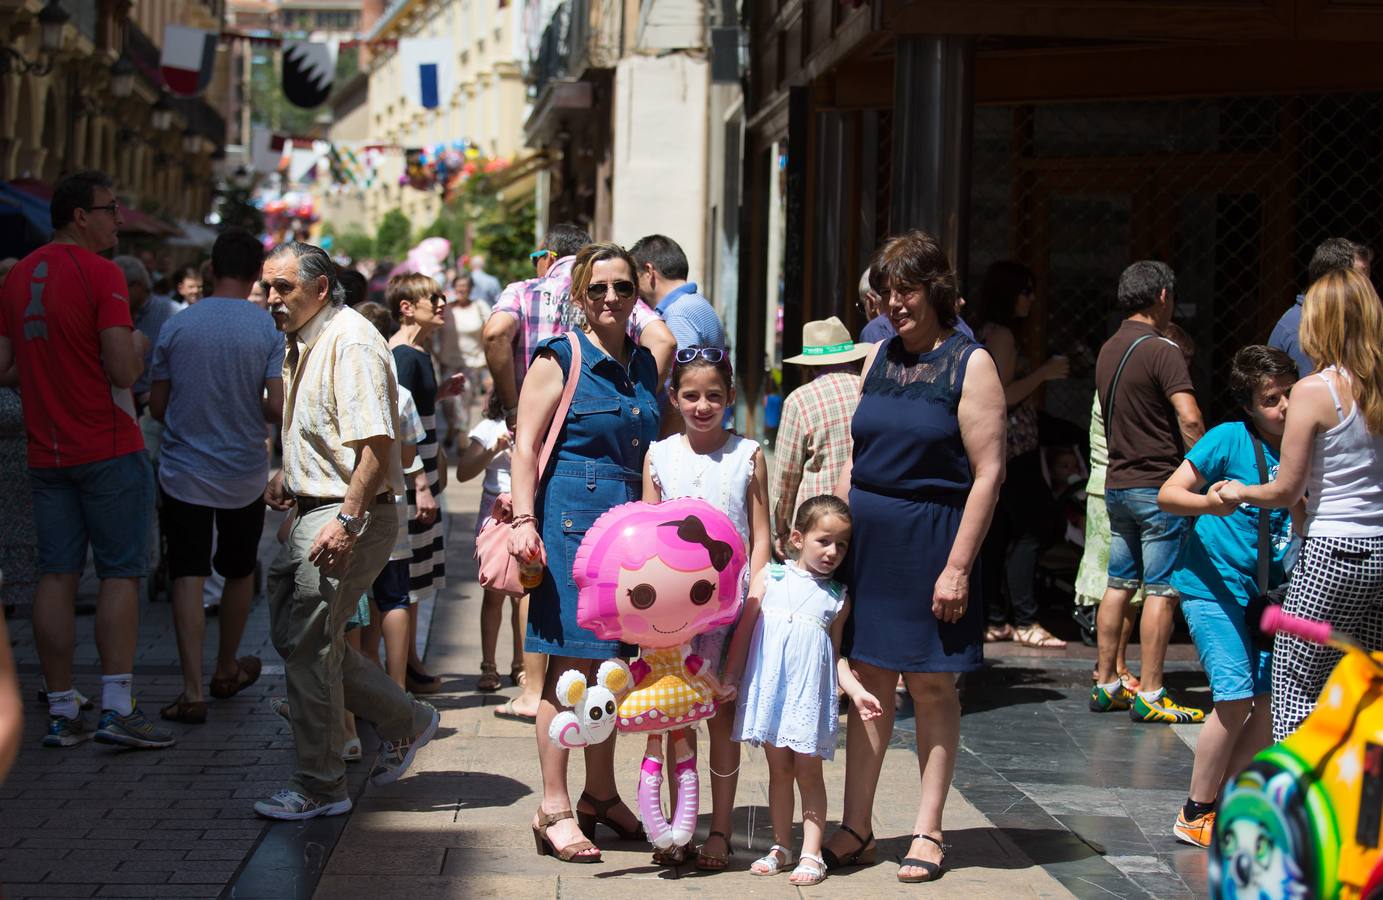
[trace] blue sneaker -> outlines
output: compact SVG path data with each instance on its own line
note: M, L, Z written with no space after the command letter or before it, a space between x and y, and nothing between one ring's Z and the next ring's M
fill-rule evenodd
M61 716L51 716L48 731L41 744L46 747L62 748L75 746L92 738L92 730L80 712L76 718L69 718Z
M142 749L161 749L174 746L175 740L170 730L156 727L136 705L129 714L123 716L110 709L103 710L100 725L93 738L99 743Z

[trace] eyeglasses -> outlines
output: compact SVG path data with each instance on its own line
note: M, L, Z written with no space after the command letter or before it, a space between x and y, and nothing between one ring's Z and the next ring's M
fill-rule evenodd
M683 365L688 364L699 357L714 365L718 365L727 359L728 354L725 350L715 347L690 347L676 350L675 359L677 363Z
M441 294L433 294L428 298L430 301L434 309L441 309L448 303L447 298Z
M120 207L116 201L108 204L89 207L85 208L88 212L103 211L107 211L113 216L118 215Z
M550 250L536 250L529 254L531 262L534 264L535 268L540 260L549 257L555 257L555 252Z
M616 296L620 299L629 299L635 295L635 286L633 282L626 280L622 280L611 283L594 283L587 285L586 294L589 299L599 301L604 300L609 289L613 287Z

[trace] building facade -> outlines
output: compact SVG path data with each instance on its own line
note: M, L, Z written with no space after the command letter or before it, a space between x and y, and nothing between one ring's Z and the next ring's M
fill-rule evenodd
M913 226L933 230L947 247L972 297L993 260L1016 259L1035 271L1038 301L1021 334L1034 364L1057 352L1071 358L1073 376L1044 390L1044 411L1081 425L1089 412L1094 354L1118 320L1111 313L1118 274L1133 259L1161 258L1178 272L1178 320L1198 344L1192 369L1211 420L1233 414L1221 386L1235 348L1261 340L1304 285L1306 264L1316 242L1343 235L1383 250L1383 23L1383 5L1319 0L1148 2L1061 0L1036 4L1006 0L767 0L744 7L751 38L746 141L739 368L756 397L762 374L796 351L803 321L835 314L859 328L854 285L880 239Z
M136 4L123 0L0 0L0 34L5 54L0 67L0 180L28 185L40 196L65 174L84 168L100 169L115 178L119 198L130 210L128 229L158 235L161 230L142 213L151 213L166 221L203 219L212 205L211 159L224 145L224 118L207 98L180 99L163 96L158 47L165 21L220 30L221 0L176 3L166 0ZM57 48L45 48L40 16L50 6L65 14ZM206 95L214 100L226 86L223 67L215 74ZM162 229L164 237L177 229Z
M387 212L400 208L416 228L425 228L443 208L442 188L421 189L400 182L406 171L406 151L463 143L484 157L513 161L521 155L528 96L523 76L524 47L522 9L518 4L495 3L490 0L394 0L368 32L368 141L379 148L379 166L372 186L362 189L366 231L373 231ZM398 42L410 38L443 38L451 43L450 69L452 77L435 109L426 109L409 100L404 80L417 77L417 62L400 55Z

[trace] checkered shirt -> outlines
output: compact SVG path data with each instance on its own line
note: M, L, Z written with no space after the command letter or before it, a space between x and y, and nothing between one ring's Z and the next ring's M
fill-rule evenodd
M790 393L783 403L781 422L774 447L774 465L770 485L777 534L785 536L790 532L797 507L804 501L818 495L832 493L838 476L852 451L851 421L858 403L861 377L853 372L835 371L825 373Z
M521 388L535 348L544 339L565 334L575 322L576 307L569 303L574 255L555 261L545 277L511 283L505 287L493 306L492 313L507 313L518 321L514 345L514 373L516 390ZM641 300L637 300L627 326L628 335L637 342L645 325L658 318L657 314Z

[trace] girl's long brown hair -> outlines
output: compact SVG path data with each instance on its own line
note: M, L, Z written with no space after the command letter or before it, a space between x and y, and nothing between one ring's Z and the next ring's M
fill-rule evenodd
M1320 370L1335 365L1350 375L1352 394L1371 434L1383 434L1383 305L1369 280L1354 270L1335 270L1313 283L1305 295L1300 328L1300 341L1303 350Z

